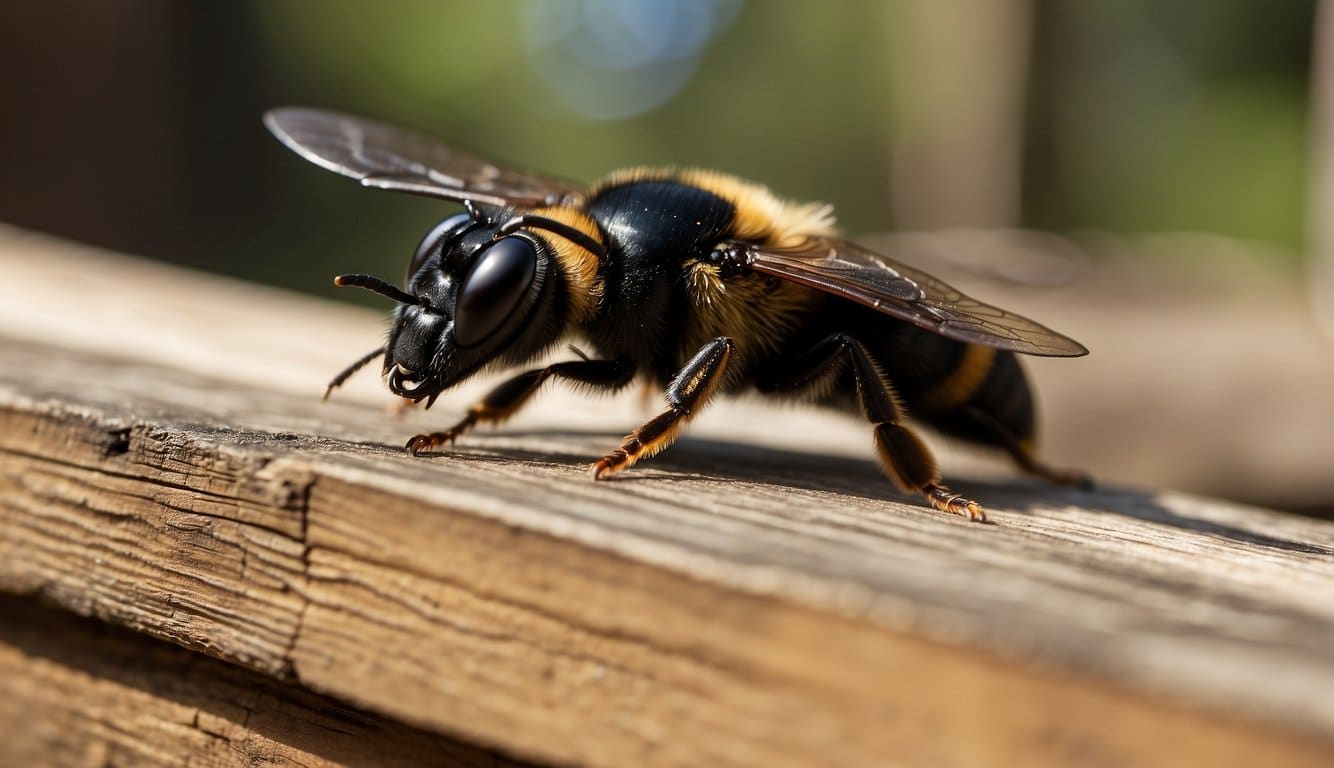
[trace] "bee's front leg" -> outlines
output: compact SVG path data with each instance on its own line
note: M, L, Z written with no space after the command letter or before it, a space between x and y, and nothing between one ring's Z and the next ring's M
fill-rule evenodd
M591 387L614 390L626 385L633 378L636 368L632 360L620 359L616 360L579 360L562 362L524 372L498 385L479 402L470 407L463 419L445 431L414 436L404 447L410 454L419 455L454 441L479 422L498 423L510 418L532 397L544 382L553 377L561 378Z
M734 344L732 338L718 337L706 343L697 353L676 375L668 385L666 395L669 407L663 413L641 426L625 438L618 448L595 463L592 468L593 479L603 479L612 474L628 468L642 458L648 458L669 447L675 440L681 427L705 405L722 381L732 354Z

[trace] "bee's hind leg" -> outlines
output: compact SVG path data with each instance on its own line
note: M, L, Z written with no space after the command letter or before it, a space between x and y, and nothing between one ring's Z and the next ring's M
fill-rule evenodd
M985 513L978 503L953 493L942 483L934 456L918 435L903 424L904 410L888 380L862 344L847 334L837 333L819 342L808 352L771 374L761 385L763 391L798 390L836 374L842 364L850 364L862 412L873 425L876 451L883 470L905 492L919 493L936 509L963 516L975 521L986 521Z
M994 433L1000 446L1007 452L1020 470L1058 486L1065 486L1089 490L1094 489L1094 481L1090 475L1080 470L1053 467L1038 459L1032 438L1026 439L1018 437L993 417L976 408L969 407L964 410L976 423L985 427Z
M417 455L431 451L440 446L451 443L479 422L499 423L513 416L537 391L546 380L556 377L594 388L613 390L626 385L634 376L635 366L630 360L578 360L556 363L542 368L526 371L498 385L479 402L470 407L466 415L455 425L444 431L414 436L404 447L410 454Z
M1018 442L1013 447L1007 446L1007 450L1018 467L1024 472L1045 480L1055 485L1090 490L1096 488L1093 479L1087 472L1076 469L1053 467L1037 459L1029 442Z

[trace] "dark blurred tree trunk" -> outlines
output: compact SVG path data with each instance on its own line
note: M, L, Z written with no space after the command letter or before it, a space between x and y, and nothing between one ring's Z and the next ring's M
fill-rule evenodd
M1313 46L1312 69L1311 185L1308 214L1308 240L1312 261L1312 299L1315 312L1328 338L1334 341L1334 0L1321 0L1318 6L1312 41Z
M166 115L170 109L167 46L172 5L156 4L52 2L0 4L0 72L0 94L7 116L0 124L0 216L8 221L106 245L134 248L144 241L137 233L161 218L171 205L178 149Z
M257 118L265 103L257 71L237 71L238 61L253 67L256 57L226 55L230 49L253 44L247 4L61 2L0 3L0 101L6 113L0 131L0 220L128 251L185 260L203 266L217 266L234 243L228 238L258 213L258 195L245 192L261 183L253 156L262 135Z

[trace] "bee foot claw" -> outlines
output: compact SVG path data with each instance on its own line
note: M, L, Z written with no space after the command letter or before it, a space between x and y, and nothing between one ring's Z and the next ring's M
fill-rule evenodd
M969 520L977 522L987 522L987 517L981 505L976 502L953 493L943 486L937 485L930 485L925 488L924 492L931 506L938 510L968 518Z
M428 453L440 445L437 434L427 435L422 434L415 436L408 441L405 446L406 452L413 456L420 456L425 453Z
M591 468L591 475L594 480L605 480L611 475L630 466L629 456L624 452L617 450L594 463Z

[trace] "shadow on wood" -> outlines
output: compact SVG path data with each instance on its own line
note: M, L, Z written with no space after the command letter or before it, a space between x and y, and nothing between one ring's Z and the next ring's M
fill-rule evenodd
M762 423L773 443L751 442L753 411L721 412L715 426L633 475L594 485L585 468L633 418L632 408L572 406L554 392L522 425L468 437L446 456L415 460L398 448L417 425L454 416L467 395L441 405L452 412L392 420L358 396L321 405L319 389L354 335L380 333L372 317L235 283L188 275L190 301L110 309L83 319L88 338L79 339L65 317L29 318L0 345L0 588L177 644L410 726L545 761L595 766L789 766L915 763L1326 765L1334 752L1334 525L1166 491L1107 488L1088 493L951 474L988 503L994 525L975 526L904 501L865 457L866 434L818 414L777 412ZM132 262L90 284L67 284L70 307L177 279L175 272Z

